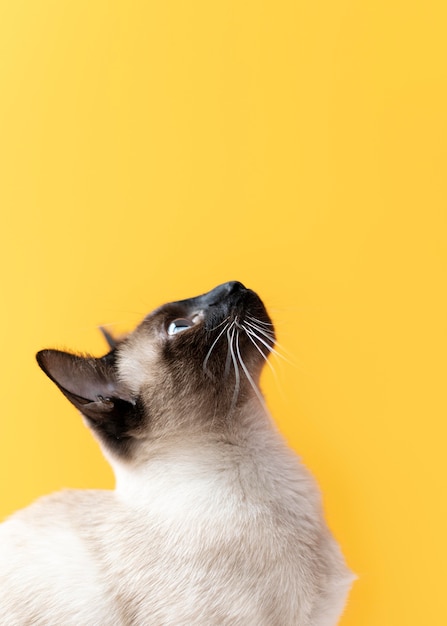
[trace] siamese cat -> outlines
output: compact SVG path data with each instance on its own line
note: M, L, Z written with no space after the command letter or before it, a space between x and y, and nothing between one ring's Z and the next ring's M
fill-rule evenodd
M201 296L164 305L147 316L133 333L115 343L109 335L110 351L100 359L47 349L36 354L40 367L83 416L117 475L115 491L66 491L42 498L0 524L0 625L11 626L334 626L341 615L353 577L324 521L317 486L275 428L263 402L259 386L260 372L275 343L274 327L259 296L238 282L228 282Z

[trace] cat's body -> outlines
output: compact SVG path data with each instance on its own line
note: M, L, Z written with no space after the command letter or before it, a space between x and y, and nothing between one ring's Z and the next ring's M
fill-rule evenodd
M274 340L269 318L257 296L238 283L228 283L199 298L167 305L154 312L127 338L102 359L85 359L47 350L37 357L44 370L84 415L100 441L116 472L116 491L68 491L43 498L0 525L0 625L5 626L178 626L332 626L336 624L353 578L323 520L319 495L312 479L284 443L259 400L257 382L264 359Z

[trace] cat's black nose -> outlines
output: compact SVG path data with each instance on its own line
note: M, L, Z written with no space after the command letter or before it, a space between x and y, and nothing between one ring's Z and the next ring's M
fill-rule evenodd
M230 296L234 296L247 290L244 285L238 281L230 281L216 287L211 291L198 298L203 305L208 306L214 306L226 300Z
M210 296L212 293L212 300L218 301L226 298L231 295L232 296L247 290L241 282L237 281L229 281L229 282L222 284L218 286L210 292Z
M246 289L244 285L241 282L237 281L230 281L221 286L227 289L227 293L230 294L238 292Z

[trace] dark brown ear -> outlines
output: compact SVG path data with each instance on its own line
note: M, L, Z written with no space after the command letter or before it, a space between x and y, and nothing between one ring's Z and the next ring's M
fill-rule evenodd
M119 342L105 327L101 326L100 325L99 329L101 332L110 349L112 350L116 348Z
M84 357L57 350L44 350L37 353L36 358L40 367L70 401L88 420L90 424L101 437L110 442L132 437L132 433L139 424L141 417L136 399L132 399L120 386L117 379L113 351L102 358Z

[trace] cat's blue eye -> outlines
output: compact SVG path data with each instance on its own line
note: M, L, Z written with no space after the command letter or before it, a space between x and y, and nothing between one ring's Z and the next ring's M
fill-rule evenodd
M193 322L191 320L180 318L171 322L168 327L167 331L168 335L173 335L188 329L193 326Z

